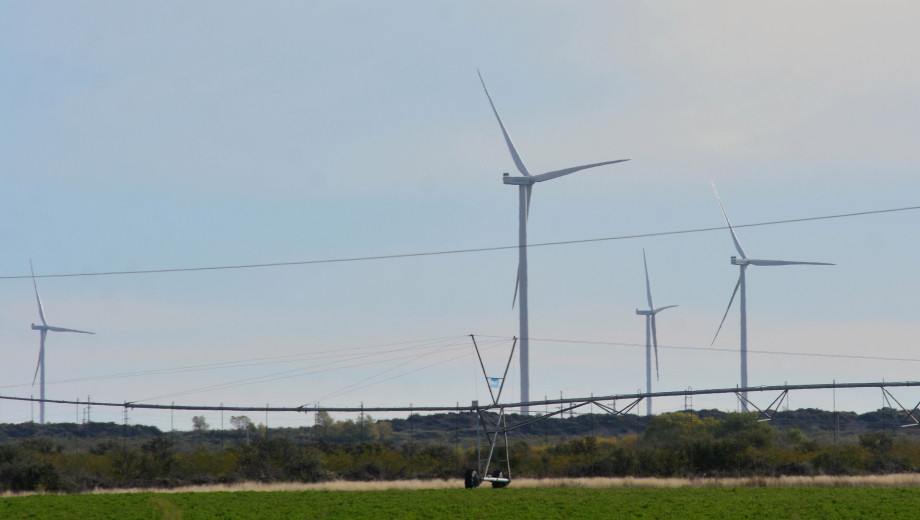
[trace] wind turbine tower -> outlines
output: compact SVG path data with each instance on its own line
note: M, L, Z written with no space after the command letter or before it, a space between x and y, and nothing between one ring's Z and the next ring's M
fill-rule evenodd
M748 266L820 265L836 265L831 263L795 261L752 259L748 258L742 248L728 217L713 181L711 179L711 184L729 230L735 247L740 257L731 256L731 264L739 266L739 277L724 315L711 344L715 342L730 309L734 299L740 288L740 340L741 388L748 388L747 338L746 283L746 270ZM747 391L743 392L742 409L747 412Z
M673 305L656 308L654 307L649 280L645 251L643 248L643 262L645 270L645 277L647 292L647 298L649 309L645 310L636 309L636 314L646 316L646 362L647 392L652 393L652 379L651 375L652 359L652 348L654 345L655 369L656 381L659 374L657 344L656 317L657 313L670 308L677 307L677 305ZM647 399L647 415L652 416L652 400L649 396Z
M38 360L35 373L33 377L33 386L40 371L40 424L44 424L45 410L45 342L48 331L59 332L70 332L88 334L95 334L90 332L53 326L48 325L44 314L41 300L37 289L37 285L31 260L30 261L30 269L37 302L41 325L31 324L32 330L40 331L40 348Z
M512 176L507 173L503 173L503 184L519 186L519 264L516 284L512 307L520 294L519 310L520 314L520 344L521 402L529 402L529 341L528 308L527 251L527 222L532 189L534 184L570 174L585 169L627 161L628 159L615 160L572 167L548 172L532 176L525 166L510 137L502 121L482 78L480 73L479 77L494 114L499 124L512 159L521 176ZM525 405L520 411L525 414L529 413L529 407Z

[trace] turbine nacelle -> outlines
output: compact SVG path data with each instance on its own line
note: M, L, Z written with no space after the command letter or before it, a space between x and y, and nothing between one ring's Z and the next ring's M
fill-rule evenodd
M507 173L503 173L503 183L509 185L531 185L536 182L533 177L523 177L525 176L517 177L512 177Z

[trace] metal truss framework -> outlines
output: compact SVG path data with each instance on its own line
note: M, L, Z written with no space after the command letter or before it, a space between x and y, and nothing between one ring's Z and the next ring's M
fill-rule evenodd
M479 419L479 426L486 435L489 447L485 461L480 455L477 468L466 470L464 480L466 488L476 488L483 482L490 482L493 488L507 487L511 481L511 473L508 434L510 432L589 405L596 406L608 414L626 415L646 399L665 397L683 397L687 400L695 395L734 394L746 405L756 409L758 421L772 421L791 391L800 391L879 388L900 427L920 427L920 401L910 411L893 395L891 388L920 387L920 382L881 382L759 386L759 387L692 390L611 395L607 396L557 399L503 404L499 402L507 373L514 353L515 340L502 378L492 378L488 376L477 346L476 350L492 403L482 405L475 401L470 406L392 407L325 407L317 406L279 407L196 406L188 405L163 405L125 402L121 403L87 402L0 396L0 400L25 401L72 405L89 404L95 406L123 408L126 415L130 409L153 409L199 411L267 412L290 412L305 413L328 412L351 413L382 412L433 412L476 413ZM518 410L552 405L560 407L548 413L523 415L523 419L511 424L507 410ZM780 392L763 410L755 404L748 393ZM893 400L901 412L894 412ZM493 392L494 383L499 383L497 392ZM618 402L626 405L618 406Z
M392 407L347 407L327 407L302 405L297 407L261 407L165 405L132 402L114 403L41 399L5 396L0 396L0 400L27 401L45 403L86 405L123 408L126 422L129 409L154 409L195 411L278 412L316 413L321 412L355 413L378 412L434 412L477 413L481 430L485 432L489 450L484 462L481 453L481 444L477 447L479 454L477 468L465 470L464 480L466 488L476 488L483 482L490 482L493 488L507 487L511 481L510 452L507 433L589 405L596 406L608 414L626 415L646 399L665 397L684 397L686 403L696 395L735 394L740 401L744 410L757 409L757 421L772 421L791 391L879 388L889 409L893 411L892 400L902 412L893 412L900 427L912 427L920 425L918 414L920 402L908 411L892 393L890 388L920 387L920 381L901 382L837 383L826 384L783 385L694 390L690 388L678 391L623 394L592 397L551 399L502 404L500 398L517 343L515 337L501 378L489 377L474 336L470 335L491 400L490 404L480 405L478 401L473 401L470 406ZM780 392L763 410L749 397L749 393ZM559 407L553 411L541 414L531 414L529 410L543 406L547 411L550 405ZM524 412L516 416L516 424L510 424L508 410ZM627 404L618 407L618 402Z
M920 403L909 410L896 399L889 389L897 388L920 387L920 381L910 381L900 382L884 381L876 382L757 386L745 388L699 389L644 393L615 394L602 396L550 399L526 402L481 404L438 406L395 406L391 407L341 406L330 407L305 405L292 407L254 406L219 406L139 403L135 402L110 402L48 399L0 395L0 400L68 405L91 405L95 407L111 407L129 409L148 409L190 411L277 412L313 413L318 412L354 413L385 412L462 412L467 413L490 412L527 407L563 406L563 408L544 414L531 414L524 422L530 424L588 405L594 405L611 414L620 415L628 413L644 399L666 397L690 397L699 395L732 394L740 395L746 393L781 392L779 396L764 411L757 407L761 419L770 419L790 391L835 390L877 388L882 391L887 402L893 401L903 412L906 419L914 425L920 425ZM629 404L622 407L617 406L617 401L625 401ZM512 429L519 428L523 425L515 425ZM753 400L748 400L749 404L754 405Z

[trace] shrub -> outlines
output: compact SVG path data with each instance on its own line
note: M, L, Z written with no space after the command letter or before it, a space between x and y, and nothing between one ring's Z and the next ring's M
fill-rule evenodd
M49 462L43 460L30 453L20 451L16 456L0 465L0 490L18 492L27 491L65 491L68 487L55 466Z

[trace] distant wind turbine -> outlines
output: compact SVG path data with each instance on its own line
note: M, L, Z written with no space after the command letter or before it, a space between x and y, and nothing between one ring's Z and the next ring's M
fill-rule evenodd
M733 243L741 258L731 256L731 264L739 266L740 274L727 308L711 344L715 342L730 309L734 299L740 288L740 343L741 365L741 388L748 388L747 354L747 327L746 304L746 282L745 273L748 265L761 266L809 265L836 265L831 263L776 260L749 259L743 250L726 213L713 180L711 180L713 189L732 237ZM742 392L742 409L747 412L747 392Z
M30 269L37 302L41 325L32 324L31 329L40 331L40 348L38 360L35 373L32 384L34 385L40 370L40 424L44 424L45 410L45 342L48 331L59 332L71 332L87 334L95 334L90 332L53 326L48 325L45 317L41 300L38 291L31 259L30 261Z
M643 248L643 259L647 292L647 297L649 309L645 310L636 309L636 314L646 316L646 360L647 392L652 393L651 367L652 353L652 346L654 345L656 381L658 378L658 362L657 343L656 320L656 314L666 309L677 307L677 305L673 305L656 308L654 306L651 293L646 258L645 251ZM647 398L647 415L652 416L652 402L651 398Z
M512 308L520 292L520 344L521 402L529 402L529 350L527 272L527 241L526 236L530 202L533 184L563 176L585 169L627 161L628 159L615 160L572 167L548 172L532 176L525 166L510 137L502 121L482 78L481 73L477 72L483 87L502 132L511 156L515 165L522 176L514 177L506 173L502 174L504 184L519 186L519 265ZM529 407L525 406L520 411L525 414L529 412Z

